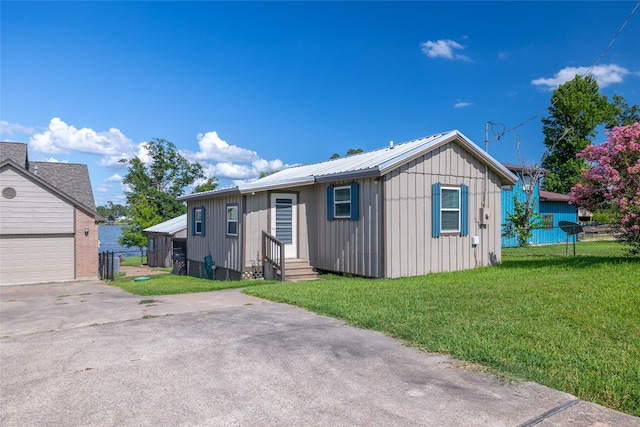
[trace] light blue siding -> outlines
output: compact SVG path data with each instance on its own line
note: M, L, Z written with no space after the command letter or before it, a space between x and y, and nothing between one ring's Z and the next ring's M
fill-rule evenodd
M564 242L566 241L566 235L558 226L558 221L577 221L577 206L568 203L556 201L550 202L539 200L539 185L536 184L533 196L535 201L534 206L534 211L538 212L542 215L548 214L553 215L553 228L547 229L538 229L534 230L530 243L535 245L540 244L550 244ZM522 180L520 180L509 189L503 189L501 195L501 223L503 227L505 226L507 213L513 212L514 206L514 194L521 201L527 200L525 194L522 188ZM509 238L501 237L502 247L517 247L518 243L516 238Z

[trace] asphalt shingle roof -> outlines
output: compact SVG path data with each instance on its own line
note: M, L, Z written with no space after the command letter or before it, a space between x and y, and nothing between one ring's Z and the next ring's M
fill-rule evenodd
M0 163L10 160L36 176L58 191L77 202L93 213L97 213L87 165L79 164L44 162L28 162L28 145L24 143L6 142L0 142Z

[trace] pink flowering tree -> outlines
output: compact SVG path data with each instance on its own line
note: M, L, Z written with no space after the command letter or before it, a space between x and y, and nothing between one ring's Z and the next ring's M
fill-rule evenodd
M572 189L569 195L571 202L593 211L614 208L618 211L620 218L619 230L620 234L620 239L630 245L630 254L635 255L640 255L640 123L636 122L631 125L616 127L607 132L608 140L600 145L589 145L577 155L584 159L590 164L590 168L583 170L580 180Z

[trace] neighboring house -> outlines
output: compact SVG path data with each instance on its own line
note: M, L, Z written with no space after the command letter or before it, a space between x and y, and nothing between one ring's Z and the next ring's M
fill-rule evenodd
M534 212L540 213L542 221L542 227L534 230L530 244L550 244L566 242L567 234L558 227L558 221L567 221L576 222L578 218L578 210L576 205L569 203L569 196L546 191L540 189L540 179L534 183L524 167L504 163L504 166L517 176L519 181L514 185L507 185L502 187L502 224L505 225L507 213L514 212L514 195L521 201L526 201L526 196L523 186L531 188ZM502 237L502 247L514 247L518 246L517 238ZM543 177L546 171L540 170L539 176Z
M284 247L285 266L296 258L318 270L381 278L392 278L466 269L498 263L501 259L500 192L501 185L516 183L516 176L458 131L451 131L368 152L309 165L288 168L247 184L180 197L178 201L186 201L188 209L187 274L204 277L214 265L212 278L237 278L250 276L258 262L278 259L272 253L275 237Z
M182 252L185 248L186 243L187 215L185 214L180 216L156 225L147 228L143 230L146 234L148 239L147 250L148 265L151 267L173 267L172 256L175 250Z
M27 144L11 142L0 142L0 281L1 285L64 281L83 279L96 279L98 275L98 221L103 219L96 211L87 165L28 161Z

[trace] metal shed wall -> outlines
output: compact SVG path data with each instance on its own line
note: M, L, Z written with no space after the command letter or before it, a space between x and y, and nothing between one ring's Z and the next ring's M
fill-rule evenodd
M385 176L384 185L384 277L390 278L422 275L433 272L452 271L493 264L500 261L500 178L489 170L488 178L485 182L485 165L457 144L450 143L414 160ZM469 236L443 235L434 239L431 229L432 217L432 183L457 186L464 184L469 185ZM484 191L487 209L491 214L488 225L481 227L479 215ZM471 236L479 236L480 242L476 248L471 245Z

